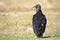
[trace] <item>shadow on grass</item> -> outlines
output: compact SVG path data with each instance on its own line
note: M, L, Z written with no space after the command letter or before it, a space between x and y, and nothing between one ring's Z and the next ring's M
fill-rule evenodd
M56 37L60 37L60 36L44 36L42 37L36 37L39 38L49 38Z
M60 35L58 36L44 36L41 38L49 38L56 37L60 37Z

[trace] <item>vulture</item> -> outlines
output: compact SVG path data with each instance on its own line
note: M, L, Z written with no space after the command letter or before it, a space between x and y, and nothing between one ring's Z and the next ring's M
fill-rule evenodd
M38 4L33 7L34 8L36 9L36 14L33 15L32 21L33 31L37 37L38 38L42 38L43 36L43 34L45 31L47 21L46 16L42 13L41 6L42 5Z

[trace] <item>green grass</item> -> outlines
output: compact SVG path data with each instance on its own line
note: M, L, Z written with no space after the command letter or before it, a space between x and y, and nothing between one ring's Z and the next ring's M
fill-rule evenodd
M44 38L35 38L35 35L31 34L21 34L17 35L11 34L0 34L0 40L60 40L60 37L56 37Z

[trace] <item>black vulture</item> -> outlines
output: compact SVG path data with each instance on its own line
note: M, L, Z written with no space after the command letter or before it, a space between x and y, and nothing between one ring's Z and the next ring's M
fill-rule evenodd
M34 14L32 20L33 30L35 34L38 38L42 38L43 36L43 34L45 31L47 20L44 14L42 13L41 6L42 5L38 4L33 7L36 8L36 14Z

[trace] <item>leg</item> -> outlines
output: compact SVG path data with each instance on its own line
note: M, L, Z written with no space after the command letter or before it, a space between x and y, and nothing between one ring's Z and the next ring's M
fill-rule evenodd
M42 38L43 36L43 34L39 34L38 33L37 38Z

